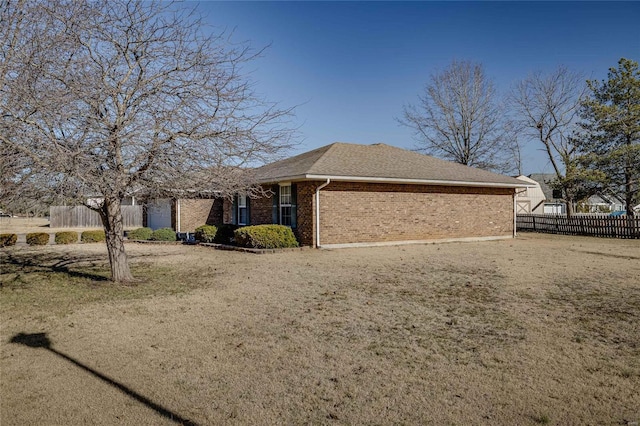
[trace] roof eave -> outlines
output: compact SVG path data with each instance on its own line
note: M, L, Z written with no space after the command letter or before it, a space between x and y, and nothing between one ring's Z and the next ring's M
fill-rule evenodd
M258 180L261 184L293 181L318 180L326 181L328 179L335 181L362 182L365 183L385 183L408 184L416 184L445 186L459 186L482 187L509 188L525 188L535 186L525 183L515 183L460 181L424 179L395 178L379 177L349 176L326 175L311 174L303 174L305 175L285 176L263 180Z

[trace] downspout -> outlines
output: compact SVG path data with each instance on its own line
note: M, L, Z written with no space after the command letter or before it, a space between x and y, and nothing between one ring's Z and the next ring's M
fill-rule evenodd
M516 236L517 218L517 198L516 200L517 194L517 189L514 189L513 200L513 238L517 237Z
M182 231L180 231L181 225L180 216L181 216L180 212L181 202L180 204L180 199L177 199L176 202L176 232L178 233Z
M316 194L315 192L316 200L316 248L320 248L320 190L327 186L330 182L330 178L327 178L327 181L316 188Z

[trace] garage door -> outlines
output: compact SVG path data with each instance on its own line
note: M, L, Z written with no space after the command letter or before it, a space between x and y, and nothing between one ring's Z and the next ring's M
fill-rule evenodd
M157 199L150 201L147 205L147 226L154 230L162 228L172 228L171 217L171 199Z

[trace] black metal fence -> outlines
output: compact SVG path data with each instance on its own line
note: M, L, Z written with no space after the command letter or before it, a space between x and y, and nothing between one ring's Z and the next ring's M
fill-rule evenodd
M630 239L640 239L640 217L589 215L578 215L570 217L563 215L547 215L519 214L516 218L516 231L548 233L570 235L578 235L602 237Z

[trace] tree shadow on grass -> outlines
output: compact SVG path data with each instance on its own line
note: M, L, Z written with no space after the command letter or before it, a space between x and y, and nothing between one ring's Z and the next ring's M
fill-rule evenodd
M4 273L26 273L49 272L62 273L72 277L88 279L95 281L109 281L108 276L102 275L91 271L87 264L95 265L104 263L105 259L103 255L88 255L62 256L58 253L53 253L31 252L29 253L5 253L0 256ZM84 270L78 268L84 265Z
M11 338L10 343L20 344L32 348L42 348L68 361L77 367L89 373L117 389L126 395L148 407L155 411L162 416L178 424L189 426L197 426L197 423L183 417L159 404L140 394L123 384L93 369L73 358L53 348L51 342L46 333L34 333L30 334L20 333L15 335Z

